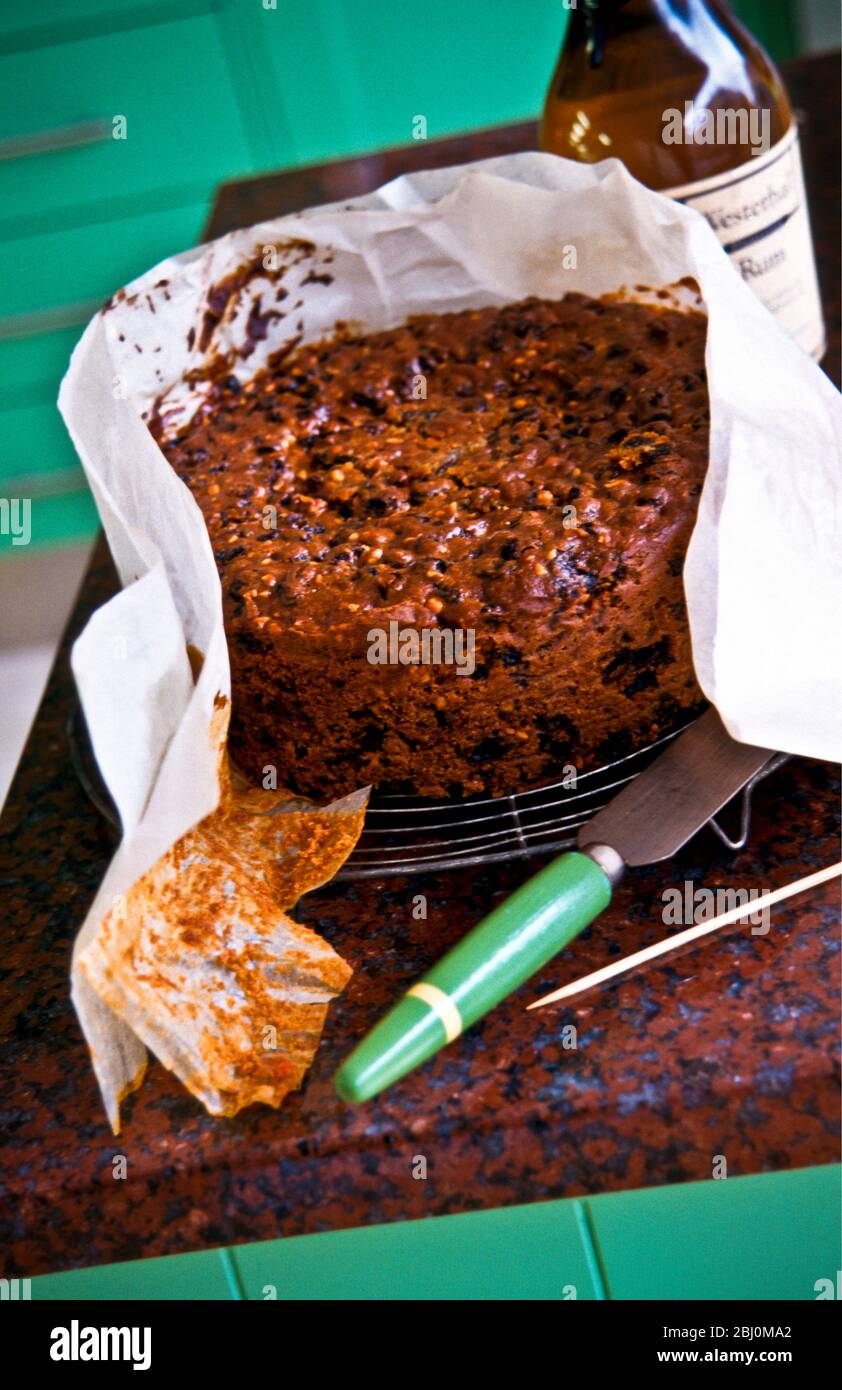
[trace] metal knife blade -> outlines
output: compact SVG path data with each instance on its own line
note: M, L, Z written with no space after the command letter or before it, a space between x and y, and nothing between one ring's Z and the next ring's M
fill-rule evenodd
M740 743L728 734L716 710L711 708L680 736L602 810L577 832L579 849L598 843L612 847L629 867L658 862L672 856L774 756L774 751Z

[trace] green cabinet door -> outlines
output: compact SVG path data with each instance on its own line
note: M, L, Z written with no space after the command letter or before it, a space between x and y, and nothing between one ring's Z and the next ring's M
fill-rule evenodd
M25 230L50 230L59 215L73 211L73 220L83 221L78 209L90 204L96 216L108 215L115 199L132 200L124 208L142 207L151 196L159 204L176 191L205 195L221 180L254 168L246 111L238 101L225 46L214 15L204 15L182 21L90 37L37 50L0 54L0 142L10 140L61 132L87 122L103 122L101 137L78 146L0 160L0 230L26 218Z

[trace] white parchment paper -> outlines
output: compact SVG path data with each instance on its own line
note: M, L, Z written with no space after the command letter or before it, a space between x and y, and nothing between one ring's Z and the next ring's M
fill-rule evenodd
M371 329L393 326L412 313L499 304L529 295L557 297L574 290L593 295L696 278L709 319L707 366L711 408L710 465L684 575L698 681L736 739L784 751L832 759L842 757L839 506L842 429L837 391L741 281L702 216L638 185L615 159L588 167L535 152L400 178L369 196L261 224L164 262L131 284L90 325L76 347L58 402L92 488L124 589L93 617L74 648L73 665L96 755L122 818L123 839L77 940L77 954L113 902L218 801L217 754L210 731L215 697L231 694L219 580L202 515L147 430L146 419L162 394L170 427L186 422L203 394L202 369L221 352L237 353L231 369L245 380L288 341L323 337L340 320ZM110 1113L142 1067L146 1051L128 1027L109 1012L74 968L74 999ZM219 295L219 284L247 263L258 267L244 283ZM194 685L185 652L187 642L205 654L204 667ZM280 301L276 253L286 294Z

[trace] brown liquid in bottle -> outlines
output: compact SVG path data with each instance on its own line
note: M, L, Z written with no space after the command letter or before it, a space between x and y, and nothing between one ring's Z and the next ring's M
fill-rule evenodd
M582 0L572 13L563 46L548 92L541 122L540 144L545 150L590 164L615 155L646 186L668 193L705 214L740 274L806 350L818 357L824 350L824 335L801 169L797 129L780 75L761 48L722 4L711 0Z

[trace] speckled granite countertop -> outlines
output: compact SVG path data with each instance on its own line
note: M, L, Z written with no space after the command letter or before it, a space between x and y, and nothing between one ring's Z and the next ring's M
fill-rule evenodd
M744 928L609 990L586 995L577 1008L528 1015L523 1005L538 994L662 935L662 892L672 886L772 888L838 859L838 771L825 765L793 760L757 788L750 846L733 856L706 830L670 864L630 873L604 917L568 952L435 1061L364 1108L346 1108L334 1096L330 1079L339 1061L388 1004L486 911L539 867L538 861L439 876L331 886L301 901L297 915L331 941L357 972L330 1014L322 1046L303 1090L278 1112L255 1107L233 1120L212 1120L157 1062L142 1089L127 1105L124 1132L116 1141L109 1131L67 990L71 942L113 849L109 828L89 803L69 764L66 723L73 699L68 642L116 586L104 545L99 544L0 824L0 875L5 927L0 983L0 1273L24 1275L269 1237L710 1177L715 1156L724 1155L731 1175L835 1161L839 1156L838 995L838 890L834 883L774 910L769 934L753 936ZM528 126L412 151L257 180L223 190L210 233L300 205L302 186L312 202L374 185L411 162L452 162L530 144ZM838 76L824 59L794 66L789 85L810 114L804 144L835 368L838 358L838 121ZM579 1031L576 1051L564 1048L561 1027L573 1022ZM412 897L427 895L427 921L412 918ZM128 1159L125 1181L112 1177L116 1153ZM427 1179L413 1178L413 1159L427 1157Z

